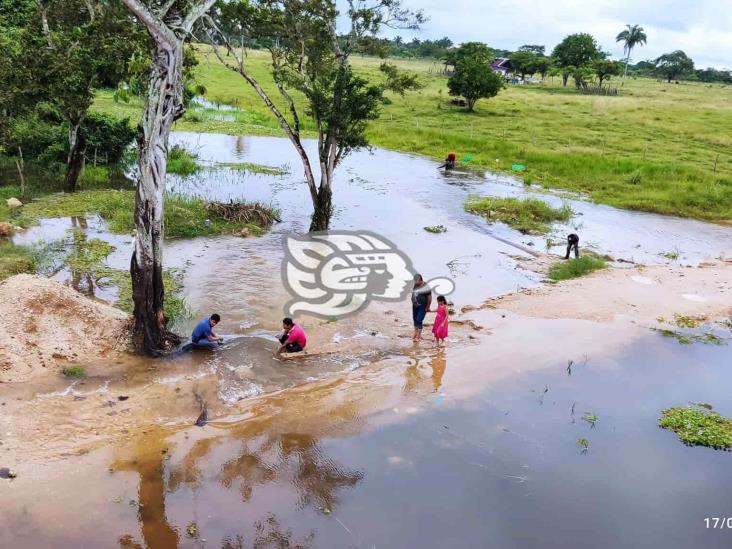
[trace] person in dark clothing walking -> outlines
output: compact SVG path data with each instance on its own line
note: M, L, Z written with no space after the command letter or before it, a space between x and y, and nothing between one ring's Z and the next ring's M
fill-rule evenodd
M575 258L579 258L579 252L578 248L579 238L577 234L572 233L567 236L568 243L565 258L563 259L569 259L570 256L570 252L574 249Z

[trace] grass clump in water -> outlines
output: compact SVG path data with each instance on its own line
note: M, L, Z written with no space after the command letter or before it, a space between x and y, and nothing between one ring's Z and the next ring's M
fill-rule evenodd
M257 226L248 228L247 234L261 234L280 218L276 209L260 204L234 203L241 209L251 208L259 214L246 222L236 219L230 219L209 210L209 203L199 198L176 194L167 194L165 201L164 219L166 239L187 238L239 233L244 225ZM24 206L25 214L35 219L80 216L96 213L108 222L110 231L119 234L130 234L134 232L134 191L95 190L47 195Z
M677 407L664 410L659 421L659 426L672 431L676 433L681 441L690 446L698 445L710 447L717 449L729 449L732 445L732 420L725 418L718 413L712 410L710 406L691 405L687 407Z
M25 273L34 273L36 270L36 260L32 249L28 247L14 245L12 242L0 240L0 281L15 275Z
M64 367L62 371L63 375L70 378L81 378L86 376L86 372L84 368L76 366L72 367Z
M437 225L435 226L431 226L423 227L423 229L427 232L434 234L438 234L442 233L447 232L447 228L445 226L441 225Z
M501 221L524 234L546 234L550 229L550 224L554 222L565 222L569 220L573 211L566 205L560 208L554 208L545 202L535 198L520 199L512 197L501 198L491 197L470 197L465 206L465 210L471 213L481 215L492 222Z
M578 258L556 263L549 268L548 277L553 282L581 277L595 271L606 267L607 263L603 258L590 254Z
M168 156L167 169L168 173L186 176L197 173L201 169L196 161L198 157L195 154L188 151L180 145L175 145L168 151Z
M281 176L289 173L287 169L279 167L273 167L254 163L244 162L239 163L233 162L221 162L216 164L216 168L228 168L234 170L264 175Z

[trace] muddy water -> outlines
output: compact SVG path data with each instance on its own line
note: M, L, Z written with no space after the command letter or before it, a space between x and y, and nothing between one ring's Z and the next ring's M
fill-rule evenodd
M213 168L217 163L250 162L285 169L286 175L274 176L217 167L187 178L170 176L170 191L223 201L241 199L263 201L281 209L283 221L261 239L225 237L167 242L165 252L166 265L183 273L184 294L195 315L177 328L187 334L197 319L215 310L224 316L219 331L231 337L229 344L214 355L202 353L177 357L172 368L181 376L216 376L218 399L227 404L265 392L306 383L330 374L359 368L384 355L402 352L405 343L396 336L409 333L408 305L389 308L373 306L362 315L333 325L305 317L303 323L313 339L311 345L337 351L335 355L297 365L283 365L271 357L286 295L279 277L283 235L308 229L310 206L298 159L287 139L175 132L171 141L197 153L201 162ZM557 241L570 231L579 231L583 243L612 256L648 263L667 261L661 254L678 250L681 262L694 263L710 258L732 255L732 228L610 208L556 194L534 192L508 177L464 171L446 174L425 158L376 149L350 155L339 170L334 190L335 215L333 229L372 229L394 242L411 257L416 269L428 276L453 276L457 288L452 298L458 306L540 283L539 276L519 268L511 256L525 254L510 243L545 251L547 239L524 236L501 224L489 225L482 218L465 213L462 206L469 195L537 195L553 203L568 202L576 214L568 225L555 227L553 237ZM50 219L14 239L19 243L63 241L72 246L71 229L84 231L88 238L103 238L116 247L106 262L111 268L127 269L131 248L131 237L108 234L101 219ZM58 280L71 280L104 300L115 301L117 294L115 287L74 278L74 274L63 268L52 273ZM424 226L444 224L448 232L434 235L423 230ZM159 377L138 376L141 382L162 383ZM101 373L108 365L96 365ZM137 369L146 371L144 362Z
M318 384L267 398L240 414L204 427L150 427L121 443L59 462L18 468L20 475L0 491L0 504L6 527L0 530L1 547L410 547L729 547L729 532L706 530L703 518L728 514L731 499L724 488L732 479L729 453L683 446L672 433L655 427L661 409L690 401L712 403L722 414L731 415L729 347L685 346L651 333L629 333L626 325L511 318L507 329L486 340L478 353L452 348L386 360L378 369L357 371L349 380ZM594 427L582 418L589 412L599 417ZM590 442L585 454L576 442L581 436ZM571 375L567 373L567 359L575 360ZM486 317L483 322L496 325L498 318Z

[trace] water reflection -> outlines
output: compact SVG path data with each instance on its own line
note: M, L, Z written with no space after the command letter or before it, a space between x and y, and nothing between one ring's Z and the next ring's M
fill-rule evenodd
M427 357L421 357L410 359L410 365L405 369L404 376L403 394L407 394L414 393L419 394L433 392L438 392L442 385L442 380L447 367L447 361L445 349L441 348L435 350L433 355L429 359L429 373L426 365Z

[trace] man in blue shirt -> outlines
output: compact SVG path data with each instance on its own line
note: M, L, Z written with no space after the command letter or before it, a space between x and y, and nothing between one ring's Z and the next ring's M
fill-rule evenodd
M223 337L218 336L213 332L213 328L220 322L220 316L217 314L212 314L210 318L203 319L197 324L192 333L191 338L192 342L195 347L213 349L223 342Z

